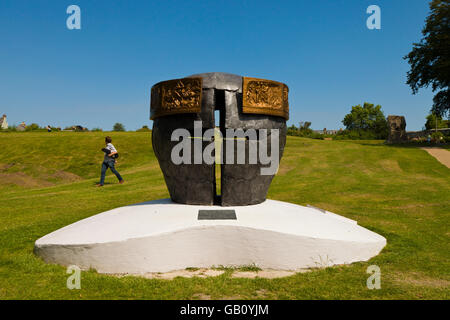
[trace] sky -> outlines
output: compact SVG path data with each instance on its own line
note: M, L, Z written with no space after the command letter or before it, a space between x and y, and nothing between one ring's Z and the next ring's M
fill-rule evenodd
M421 130L431 107L433 94L430 89L424 89L414 96L405 82L409 65L402 57L411 51L413 42L419 42L426 17L429 13L428 0L310 0L276 1L254 0L165 1L41 0L0 0L0 114L7 114L9 124L32 123L64 127L78 124L90 128L99 127L109 131L116 122L122 122L129 131L153 124L149 119L150 87L157 82L205 72L225 72L283 82L289 86L290 117L288 125L310 120L314 129L343 129L342 120L354 105L368 102L381 105L385 115L405 115L408 130ZM79 5L81 12L81 30L69 30L66 25L68 5ZM368 30L366 22L370 15L366 11L369 5L378 5L381 10L381 30Z

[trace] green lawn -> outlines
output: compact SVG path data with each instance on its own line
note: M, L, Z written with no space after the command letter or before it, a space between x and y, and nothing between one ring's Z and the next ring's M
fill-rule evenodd
M230 269L220 276L212 278L177 278L173 280L153 280L136 277L115 278L91 271L82 273L81 290L67 290L66 285L67 276L65 267L46 264L33 254L34 241L52 231L89 216L123 205L168 197L162 174L152 150L150 133L110 133L121 155L117 166L127 183L119 186L114 176L107 175L107 185L103 188L93 187L99 178L104 133L0 133L0 299L195 299L199 297L257 299L450 299L450 275L449 224L450 202L450 170L422 150L416 148L385 145L377 141L326 141L289 137L280 169L270 188L269 198L303 205L310 204L356 220L361 225L386 237L388 244L381 254L367 262L327 268L278 279L232 279ZM374 263L381 268L381 290L368 290L366 286L366 268Z

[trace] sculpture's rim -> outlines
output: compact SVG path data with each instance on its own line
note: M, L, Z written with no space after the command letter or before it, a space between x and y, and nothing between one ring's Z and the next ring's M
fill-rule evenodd
M192 74L181 78L176 78L163 80L156 83L152 86L152 88L157 86L163 83L168 81L189 78L202 78L202 89L214 89L232 91L238 91L240 94L242 91L242 86L243 80L246 76L230 73L224 72L207 72L203 73ZM263 78L255 78L257 79L268 81L275 82L282 84L288 87L284 82ZM255 77L246 77L249 78L253 78Z

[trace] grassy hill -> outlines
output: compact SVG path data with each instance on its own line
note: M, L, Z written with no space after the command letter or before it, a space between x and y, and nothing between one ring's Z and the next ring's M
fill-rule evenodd
M119 161L120 167L124 170L155 164L155 158L151 148L151 137L149 133L136 133L132 132L116 134L111 133L95 132L90 133L62 132L46 133L5 133L0 136L0 173L1 181L0 188L7 186L10 187L14 185L24 187L47 186L93 178L99 175L100 165L104 154L100 149L104 147L104 137L109 134L114 136L113 144L121 151Z
M119 278L98 274L94 271L82 272L82 290L70 290L66 288L67 273L64 267L46 264L33 254L34 241L45 234L86 217L123 205L168 197L163 177L151 147L150 133L109 133L121 155L117 168L127 182L120 186L113 175L108 175L104 188L93 187L99 179L104 133L5 133L0 134L0 299L48 299L52 298L71 299L107 298L192 299L202 296L221 299L229 297L249 299L295 299L424 298L448 299L450 284L449 223L450 201L450 170L422 150L408 147L388 146L376 141L326 141L289 137L279 171L269 190L270 198L303 205L310 204L356 220L361 225L386 237L388 244L381 254L368 262L316 270L280 279L233 279L228 271L216 278L177 278L171 281L129 277ZM377 264L381 269L381 290L366 289L367 266Z

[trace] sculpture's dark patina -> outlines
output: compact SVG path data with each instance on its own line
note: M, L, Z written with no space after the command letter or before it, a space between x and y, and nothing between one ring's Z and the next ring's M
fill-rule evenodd
M388 127L388 134L387 143L401 143L407 141L406 126L406 122L404 117L402 116L390 115L387 117Z
M172 131L182 127L194 133L194 121L202 121L202 130L215 128L215 111L220 111L220 129L223 134L226 129L269 129L279 129L279 160L281 159L286 140L286 121L288 117L288 88L284 84L268 80L241 77L237 75L222 73L205 73L190 76L186 78L161 82L152 87L151 108L151 117L153 121L152 143L166 182L171 197L174 202L186 204L202 204L206 205L219 204L223 206L235 206L262 203L266 198L267 192L274 175L261 175L262 163L250 164L247 156L245 164L221 164L221 196L216 196L215 164L182 164L176 165L171 160L171 151L178 141L171 141ZM245 149L248 153L249 144L258 142L250 139L245 139ZM227 152L226 144L223 144L223 154L225 159ZM203 148L212 142L202 140ZM267 140L269 153L271 145L270 135ZM236 156L236 145L234 145L234 153Z

